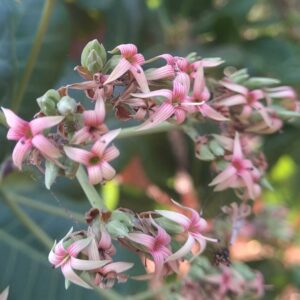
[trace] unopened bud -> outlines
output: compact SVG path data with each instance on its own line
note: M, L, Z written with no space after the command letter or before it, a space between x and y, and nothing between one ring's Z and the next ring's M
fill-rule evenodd
M125 237L129 233L129 229L126 226L126 225L121 222L117 220L112 220L106 224L106 228L109 234L114 238L121 238Z
M201 144L196 146L196 158L201 159L199 160L210 161L215 159L215 158L214 154L211 151L208 146L209 145L203 144Z
M45 185L48 190L50 190L51 187L53 183L54 183L59 171L57 166L52 162L48 160L46 160L45 165Z
M209 148L213 153L214 155L219 156L223 156L225 152L223 147L215 140L213 140L209 142Z
M99 43L97 39L93 39L95 40L90 41L84 48L81 55L81 65L87 69L87 70L93 74L97 72L101 71L106 62L107 56L106 51L103 45Z
M58 101L57 108L58 110L61 115L65 116L70 115L75 113L77 109L77 104L75 100L69 96L63 96L59 102Z
M37 102L42 112L46 115L55 115L56 113L56 106L61 97L57 90L52 89L50 89L42 96L38 98L37 97Z
M250 78L246 81L243 83L247 88L251 89L255 89L265 87L267 87L279 84L280 82L279 80L272 78L257 77L254 77Z

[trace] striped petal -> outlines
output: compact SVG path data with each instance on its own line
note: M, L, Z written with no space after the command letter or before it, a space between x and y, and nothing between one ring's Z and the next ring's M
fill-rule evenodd
M155 240L152 236L142 233L129 233L127 236L127 238L136 243L140 244L144 246L150 251L151 251L154 245L155 241Z
M132 268L134 264L133 263L123 262L113 262L108 264L101 269L101 273L102 272L105 274L110 272L114 272L118 274L128 270L128 269Z
M238 105L245 104L247 101L245 97L246 96L240 95L234 95L229 97L228 97L219 101L218 102L219 105L228 106L228 107Z
M164 210L155 210L155 212L168 219L175 222L176 223L180 225L185 229L188 229L190 225L190 219L184 215L180 213L172 211Z
M170 118L173 114L175 110L175 108L169 103L163 103L149 118L149 119L144 122L138 129L139 130L143 130L148 129L154 127L159 124L165 121Z
M50 128L60 123L64 118L63 116L50 116L48 117L43 117L37 118L33 120L29 123L30 125L31 131L33 135L34 136L40 133L45 129Z
M72 160L76 162L78 162L84 165L88 165L90 160L93 156L94 155L90 152L86 150L78 148L71 147L65 146L64 149L65 154Z
M84 126L86 127L81 128L80 130L76 131L72 138L70 142L72 144L80 144L84 143L89 140L92 136L90 132L90 127Z
M172 79L175 75L174 68L169 65L167 65L162 67L149 70L148 69L145 73L147 80L155 80L168 79Z
M91 151L101 157L104 155L104 152L110 142L117 137L117 136L121 131L121 129L115 129L117 130L112 130L105 134L101 136L91 149Z
M27 129L28 127L28 122L22 119L15 114L12 110L1 107L2 110L5 116L7 124L9 125L9 127L13 128L18 131L22 131L21 132Z
M136 80L140 88L143 93L147 93L150 92L147 79L143 70L139 65L135 65L130 67L130 71Z
M104 83L104 85L108 84L114 81L119 78L127 72L131 67L131 63L127 60L125 58L121 58L119 62L113 70L109 76Z
M91 289L91 287L76 274L73 270L71 265L71 261L66 262L61 268L62 272L63 273L65 278L71 282L77 285L81 286L85 288Z
M71 257L70 260L71 266L73 269L82 271L95 270L104 266L110 262L110 260L86 260L78 259L74 257Z
M184 122L186 118L186 113L183 109L179 108L175 108L175 109L174 113L177 124L180 124Z
M111 180L116 174L116 172L114 168L108 163L105 161L103 161L100 166L103 178L103 179L107 180Z
M120 153L118 149L114 146L111 146L107 148L104 153L102 159L103 157L103 160L108 162L113 160L118 157Z
M172 99L172 91L171 91L167 89L161 89L159 90L154 91L147 93L135 93L131 94L133 97L142 98L162 97L163 97L170 100Z
M166 259L166 262L172 261L176 260L181 259L188 253L190 252L192 248L195 243L195 240L191 234L190 235L189 233L188 238L185 243L181 248Z
M199 106L198 107L198 108L202 115L211 119L218 121L228 121L229 119L225 117L214 109L209 105L205 103L204 103Z
M204 72L202 64L200 64L197 70L196 75L194 82L193 91L193 96L197 99L201 99L202 95L203 92L205 87L205 83Z
M213 181L208 185L210 186L217 185L228 179L237 173L236 169L233 166L229 165L228 167L217 176L213 179Z
M13 128L10 128L7 133L7 139L10 140L14 140L18 141L19 140L23 137L24 137L24 132L22 131L17 130Z
M245 96L249 95L248 94L248 89L241 85L239 85L235 83L228 81L222 81L219 83L228 89L232 91L236 92Z
M16 166L21 170L22 168L22 163L26 155L32 147L32 144L30 140L20 139L22 140L18 141L13 151L12 156L13 161Z
M32 138L32 144L44 155L50 158L56 159L60 157L61 155L61 154L60 150L49 141L44 135L40 134L38 134Z
M103 176L101 168L99 165L97 165L87 166L88 176L90 184L95 185L102 182L103 180Z
M78 240L72 243L66 250L69 254L70 255L74 257L76 256L90 244L91 240L91 238L86 238L84 239Z
M240 176L243 180L246 186L248 193L249 197L252 199L254 199L255 198L254 185L253 179L251 175L248 171L244 171L246 172L242 172L239 174Z

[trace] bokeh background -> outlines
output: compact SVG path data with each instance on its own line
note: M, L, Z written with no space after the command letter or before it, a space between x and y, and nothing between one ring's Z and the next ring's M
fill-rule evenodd
M274 77L300 90L300 2L295 0L74 0L0 0L0 105L14 108L25 118L31 118L37 110L36 98L42 95L47 89L80 79L73 69L80 61L81 50L90 39L97 38L110 50L120 43L136 43L146 58L165 52L184 56L193 51L204 57L221 57L226 61L225 66L248 69L251 75ZM11 168L9 156L13 145L5 140L6 129L0 126L0 253L0 291L10 284L11 290L9 299L98 299L94 293L72 286L66 293L61 273L52 269L47 260L48 249L35 238L20 222L19 208L34 219L53 239L62 237L70 227L81 228L84 219L76 214L85 212L88 207L83 194L74 182L60 178L50 192L44 188L42 175L28 169L22 175ZM300 248L299 244L300 208L299 184L300 172L300 121L287 124L281 133L265 138L263 147L269 164L269 180L274 190L267 189L254 206L256 230L248 230L231 251L233 259L245 261L251 266L262 271L270 287L264 299L293 299L291 295L300 297ZM101 189L108 207L112 209L118 206L128 207L138 210L153 209L167 204L170 197L202 210L205 217L218 217L221 206L236 200L232 192L214 193L207 186L212 177L209 165L194 158L193 145L179 131L116 141L122 155L114 164L120 175ZM26 74L28 60L45 2L52 5L49 26L43 37L42 46L31 75ZM123 294L132 294L147 288L144 283L130 281L115 288ZM137 260L121 248L118 258ZM112 119L108 123L111 129L121 125ZM24 85L24 76L29 80ZM47 204L40 208L39 203Z

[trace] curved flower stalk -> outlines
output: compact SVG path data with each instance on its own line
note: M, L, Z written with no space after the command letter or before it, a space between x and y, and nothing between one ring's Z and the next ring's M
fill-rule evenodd
M86 166L88 171L89 180L92 185L100 183L104 181L111 180L115 175L115 171L109 162L119 156L119 150L114 146L107 147L111 141L120 133L120 129L116 129L118 130L113 130L103 135L95 142L90 151L78 148L66 146L64 148L65 153L70 159L80 163Z
M164 217L182 226L183 230L182 234L187 233L187 239L184 245L178 250L170 256L168 257L166 261L170 261L177 260L182 258L191 251L194 245L198 245L200 250L194 255L195 257L202 253L205 249L207 240L212 242L216 242L219 240L215 239L206 237L202 234L207 230L207 222L194 210L190 208L179 205L177 202L173 201L174 203L190 213L192 215L189 217L180 213L171 211L163 210L156 210L155 212Z
M148 85L146 77L143 70L141 66L145 61L143 55L139 53L136 46L132 44L123 44L116 47L112 52L113 53L120 51L121 56L120 60L107 79L104 84L106 85L114 81L119 78L123 75L128 71L133 75L140 87L142 92L150 92Z
M230 187L235 188L245 188L248 194L249 198L254 199L260 194L260 187L256 183L261 176L258 170L254 166L252 162L244 157L241 147L239 134L237 132L234 140L233 153L230 164L210 183L211 186L215 186L215 191L221 191Z
M23 161L26 155L31 149L35 148L46 158L52 159L54 160L58 159L61 155L59 148L54 145L50 140L43 135L43 130L50 128L60 123L64 118L63 116L43 117L37 118L29 122L22 119L9 109L1 108L4 114L8 125L10 129L7 134L7 139L18 141L13 151L12 157L15 165L21 170Z

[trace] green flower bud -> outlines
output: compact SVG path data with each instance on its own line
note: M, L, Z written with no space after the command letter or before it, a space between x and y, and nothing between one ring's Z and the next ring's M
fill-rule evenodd
M55 164L50 161L46 160L45 165L45 186L49 191L56 178L58 174L59 169L58 168Z
M155 222L167 231L168 233L173 234L179 234L183 232L183 227L176 223L172 221L162 217L160 217L155 219Z
M84 48L81 55L81 65L86 68L89 72L94 73L101 71L103 67L106 62L107 56L106 51L103 45L99 43L97 39L93 39L95 40L90 41Z
M134 223L134 217L129 214L119 210L116 210L112 212L111 218L112 220L116 220L123 224L127 227L132 228Z
M70 115L75 113L77 109L77 104L75 100L69 96L63 96L59 102L58 101L57 108L58 110L61 115L65 116Z
M56 113L56 106L61 97L57 90L52 89L50 89L42 96L38 98L37 97L37 102L42 112L46 115L55 115Z
M215 140L213 140L209 142L209 147L211 151L212 151L214 155L219 156L223 156L225 152L223 147Z
M106 224L106 228L110 235L114 238L121 238L125 237L129 233L129 229L127 228L125 224L117 220L112 220Z
M246 87L250 89L255 89L270 86L276 85L280 83L280 81L276 79L272 78L257 77L254 77L250 78L246 81L243 83Z
M196 152L196 158L201 159L199 160L210 161L215 159L215 158L214 154L211 151L208 146L209 145L202 144L197 152L197 149Z

